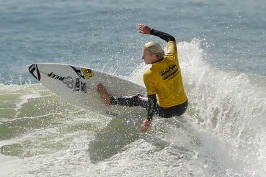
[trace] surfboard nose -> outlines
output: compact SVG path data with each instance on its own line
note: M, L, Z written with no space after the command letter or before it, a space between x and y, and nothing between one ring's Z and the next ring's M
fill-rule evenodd
M28 70L34 77L36 79L39 81L40 81L41 77L41 75L38 68L37 64L33 64L29 65L26 65L26 66Z

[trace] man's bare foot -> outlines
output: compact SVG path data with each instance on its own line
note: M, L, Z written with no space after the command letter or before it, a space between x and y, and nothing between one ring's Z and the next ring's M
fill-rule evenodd
M104 102L105 105L107 106L111 105L110 97L111 99L111 97L103 85L104 84L99 83L97 86L97 90L101 98Z

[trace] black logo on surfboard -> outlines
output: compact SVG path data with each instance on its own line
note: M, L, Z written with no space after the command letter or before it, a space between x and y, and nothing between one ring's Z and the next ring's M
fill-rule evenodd
M32 64L31 67L30 65L28 69L29 71L35 78L36 79L39 81L40 81L41 77L37 64Z
M51 73L47 74L48 77L61 81L65 84L66 84L68 88L73 90L73 92L80 91L86 93L87 93L86 83L82 82L83 81L79 78L74 79L71 77L70 76L64 77L61 76L53 73L52 71Z

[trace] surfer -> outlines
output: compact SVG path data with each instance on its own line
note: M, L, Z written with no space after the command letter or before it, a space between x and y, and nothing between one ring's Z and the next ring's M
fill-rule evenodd
M139 33L144 34L148 34L156 36L162 39L167 42L166 49L166 53L158 43L154 42L149 42L144 45L142 53L142 58L146 64L151 64L151 68L145 71L143 75L143 79L146 89L147 97L143 97L142 95L119 97L115 97L109 94L105 88L101 83L97 87L98 91L101 97L106 105L140 106L144 107L147 111L147 117L141 125L140 129L141 133L145 133L151 125L152 119L154 114L160 115L158 117L169 118L175 116L179 116L183 114L186 110L188 105L188 101L183 85L181 72L178 60L176 42L174 37L166 33L153 29L146 25L142 24L137 24L136 27Z

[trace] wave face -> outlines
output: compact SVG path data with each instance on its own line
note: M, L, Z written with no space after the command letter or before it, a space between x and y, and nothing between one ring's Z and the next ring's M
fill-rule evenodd
M1 102L0 147L1 153L0 158L2 162L1 169L6 176L63 176L126 176L174 176L178 174L182 176L230 176L234 175L245 176L262 176L265 172L265 143L266 89L265 85L266 79L258 76L217 69L206 63L204 51L200 46L200 41L194 40L190 42L178 42L179 55L183 78L189 101L189 108L184 116L167 119L155 118L151 129L148 134L144 135L139 134L139 126L143 118L135 117L130 117L123 119L111 119L79 108L69 104L39 84L17 85L1 85ZM140 64L127 79L142 85L142 73L148 66Z

